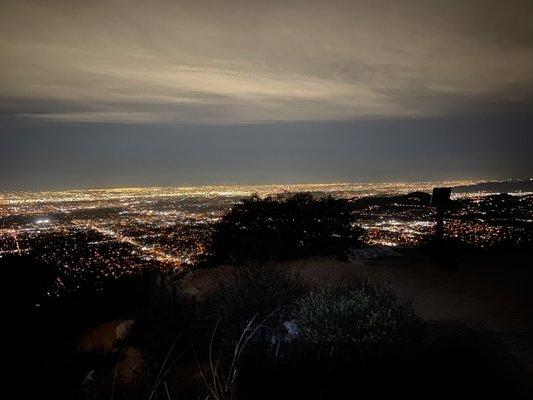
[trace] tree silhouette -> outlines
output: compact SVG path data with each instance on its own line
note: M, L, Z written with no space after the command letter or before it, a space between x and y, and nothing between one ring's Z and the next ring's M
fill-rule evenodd
M255 194L236 205L216 224L211 246L211 253L217 263L238 264L252 261L289 259L309 255L333 253L341 251L351 245L358 244L363 230L352 225L353 219L349 204L346 200L330 197L317 197L307 193L295 193L297 194L270 196L262 199Z

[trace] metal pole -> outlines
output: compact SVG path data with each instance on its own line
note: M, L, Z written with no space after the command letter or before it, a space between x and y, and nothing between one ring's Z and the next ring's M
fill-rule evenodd
M444 237L444 208L438 206L437 210L436 219L437 219L436 226L436 238L438 242L442 241Z

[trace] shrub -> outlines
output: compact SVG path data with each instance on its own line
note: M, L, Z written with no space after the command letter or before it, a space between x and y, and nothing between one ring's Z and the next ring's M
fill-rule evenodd
M396 347L415 343L420 337L422 329L422 324L420 319L409 304L400 300L391 289L372 285L367 282L360 281L352 283L314 289L306 296L298 300L294 315L296 320L302 341L310 344L331 346L335 345L352 346L363 350Z
M215 226L209 251L218 263L239 264L252 260L257 261L287 259L316 254L323 254L339 252L350 246L358 243L362 230L353 226L353 216L347 200L330 197L315 197L307 192L288 195L282 195L261 199L256 194L234 206Z
M257 322L265 320L265 326L272 326L289 311L289 307L295 304L297 298L304 293L305 287L298 277L281 267L269 264L259 264L236 268L228 280L220 281L215 290L206 296L206 306L211 320L220 320L219 330L224 333L229 334L234 338L238 336L246 325L253 319Z

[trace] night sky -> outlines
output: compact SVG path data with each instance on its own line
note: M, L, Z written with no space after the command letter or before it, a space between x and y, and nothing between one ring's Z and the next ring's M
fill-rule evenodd
M268 183L500 178L533 177L533 1L276 1L177 1L20 1L1 0L0 11L0 190L226 183Z

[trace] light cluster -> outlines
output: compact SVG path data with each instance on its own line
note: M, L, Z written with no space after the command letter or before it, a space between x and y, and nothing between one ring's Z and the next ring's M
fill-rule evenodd
M239 200L253 193L263 196L288 192L309 192L354 200L369 196L381 196L419 191L430 192L434 186L461 185L471 182L430 182L412 183L236 186L210 186L171 188L139 188L3 193L0 197L0 257L10 254L29 254L57 269L57 279L50 296L57 296L66 291L77 290L89 281L96 283L134 273L145 268L171 269L176 270L192 264L204 255L215 222ZM458 196L447 216L446 231L448 236L478 247L490 247L504 240L514 243L530 243L533 201L531 196L487 196L473 194L468 196ZM364 239L367 244L378 244L394 246L417 246L434 232L434 211L431 207L398 201L385 205L373 204L354 211L356 224L367 229Z

